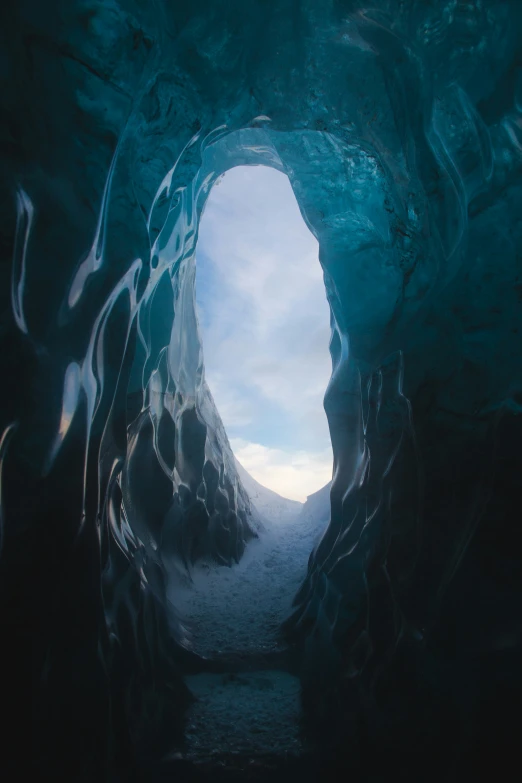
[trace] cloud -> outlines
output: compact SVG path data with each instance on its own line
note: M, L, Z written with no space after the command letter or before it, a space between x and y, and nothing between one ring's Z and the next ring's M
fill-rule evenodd
M318 255L318 243L304 223L287 176L266 167L239 167L231 170L211 192L201 221L197 252L196 292L207 379L229 436L287 453L311 455L331 451L331 444L322 402L331 371L328 347L330 334L329 313ZM285 495L279 476L285 475L290 488L294 473L287 471L271 477L265 472L265 484ZM327 482L315 482L307 489L312 492Z
M332 463L330 451L327 449L321 452L312 452L298 451L288 452L282 449L270 448L257 443L253 443L240 439L231 439L231 445L235 455L241 464L257 481L284 496L294 500L304 502L308 495L327 484L332 479Z
M234 431L249 426L254 420L257 412L255 402L249 394L232 385L229 378L216 371L210 372L206 371L206 379L221 417L228 431Z

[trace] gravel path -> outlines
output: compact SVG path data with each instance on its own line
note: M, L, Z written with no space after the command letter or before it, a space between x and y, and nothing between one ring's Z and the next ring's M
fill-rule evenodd
M324 527L301 515L283 524L276 521L264 521L267 529L260 539L251 542L239 564L230 568L223 566L199 566L193 572L193 585L177 588L174 600L183 622L187 627L195 652L210 657L214 654L268 652L278 649L277 632L281 623L291 611L292 601L306 573L309 556L315 541Z
M216 655L269 653L280 649L277 634L280 623L290 614L292 601L306 573L309 555L324 527L302 514L284 522L264 520L267 530L260 539L250 543L239 565L230 568L219 566L195 568L193 585L176 588L175 603L192 641L194 651L207 657ZM186 746L182 754L189 760L200 761L224 754L249 755L254 758L268 754L297 754L301 748L299 733L300 699L300 680L286 672L270 670L223 674L196 674L185 679L196 698L187 715Z

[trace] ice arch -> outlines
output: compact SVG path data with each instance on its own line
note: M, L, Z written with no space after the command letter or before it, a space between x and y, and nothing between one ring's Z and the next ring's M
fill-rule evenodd
M223 138L203 143L201 166L195 178L183 189L152 247L151 303L141 309L148 333L135 355L129 390L131 397L146 389L146 407L160 430L166 404L173 422L171 440L164 436L166 442L175 444L173 455L174 510L163 507L155 540L149 499L145 499L142 513L131 495L144 489L148 497L148 485L138 478L145 458L131 441L122 477L124 501L150 557L166 548L172 537L172 550L185 560L192 547L198 529L211 535L207 543L213 556L224 563L238 557L251 532L244 516L248 502L241 499L241 490L226 444L224 432L203 377L201 345L196 323L194 298L195 246L198 219L212 185L226 170L236 165L265 164L289 174L295 183L297 170L301 175L300 187L309 193L318 181L313 165L332 169L316 188L314 205L328 231L328 241L337 241L336 253L349 252L357 259L358 245L365 244L361 267L373 264L373 287L368 286L355 259L352 263L352 274L345 288L349 290L349 325L337 323L334 308L339 312L341 304L334 282L326 277L327 294L332 310L332 354L336 367L325 401L340 464L337 470L344 488L351 483L364 452L363 396L359 366L348 347L348 333L365 335L364 362L377 364L389 347L380 346L382 327L397 309L406 321L416 313L418 296L411 296L415 303L404 315L397 306L402 285L398 251L393 246L384 205L385 177L374 157L352 144L344 151L345 156L332 156L332 140L326 133L304 132L289 134L253 128L223 134ZM402 361L400 353L388 362L390 404L394 394L398 395L394 424L388 435L392 443L387 459L393 461L404 429L410 430L408 407L402 395ZM239 526L229 509L218 511L208 493L211 486L221 496L218 481L232 496L237 485ZM185 464L183 440L185 427L190 434L184 438L200 465L189 465L190 480L184 483L180 473ZM342 421L330 403L344 392L352 395L351 406L343 405ZM159 445L160 436L147 434L144 440L150 450L156 445L159 462L167 463ZM335 239L336 222L343 221L349 247L339 247L339 239ZM150 223L175 169L168 174L153 204ZM292 169L285 165L277 149L292 149ZM331 192L335 187L336 177L344 183L332 206ZM319 190L323 181L328 182L329 202ZM333 230L326 217L328 209L335 209ZM387 267L379 263L385 253L393 260ZM189 492L203 515L198 521ZM347 190L346 182L351 175L358 186ZM300 201L306 222L318 232L304 208ZM199 438L205 461L193 445ZM379 368L373 385L383 383ZM380 185L377 198L371 198L376 182ZM346 166L348 170L342 180L338 169ZM204 542L198 541L201 555L206 554ZM187 211L194 221L187 231ZM424 286L427 273L421 268L420 275ZM371 390L377 399L382 392L380 388ZM399 272L392 268L394 254ZM188 415L192 416L190 425L183 423ZM148 412L144 419L150 428ZM216 544L221 538L223 550Z
M187 695L180 673L201 664L186 649L181 624L168 627L164 603L164 556L184 564L208 549L225 560L239 556L255 527L219 436L219 425L201 379L199 341L193 322L193 254L201 208L214 178L232 164L261 162L287 172L306 221L319 240L332 321L333 376L326 398L335 456L331 525L314 553L286 633L295 645L311 712L338 727L341 744L362 725L370 765L374 748L417 748L448 765L454 748L464 758L478 747L499 759L514 747L514 724L507 716L520 694L519 476L520 472L520 147L520 6L515 0L435 4L376 0L371 10L358 2L277 2L205 3L57 2L48 5L21 3L7 11L5 115L2 238L8 263L2 265L3 361L2 409L2 598L5 612L33 619L40 764L75 777L80 758L85 780L132 769L135 748L161 751L165 727L177 723ZM211 534L204 524L210 498L217 516ZM165 542L163 519L169 514L172 536ZM144 475L155 492L139 491ZM457 728L445 718L459 713Z

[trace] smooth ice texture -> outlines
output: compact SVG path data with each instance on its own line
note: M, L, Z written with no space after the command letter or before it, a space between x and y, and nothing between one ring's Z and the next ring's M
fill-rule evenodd
M370 7L359 0L184 2L123 0L26 0L3 8L2 173L2 353L0 468L1 591L3 613L34 653L38 764L48 778L126 780L137 768L149 770L182 732L182 713L192 697L181 675L204 669L165 593L170 568L189 574L195 561L235 563L258 528L206 386L194 305L194 253L201 211L216 177L235 165L266 164L287 174L305 221L318 240L331 316L332 377L325 398L334 455L330 523L310 555L308 571L283 630L302 686L303 704L316 737L378 780L396 770L429 770L440 779L470 779L490 763L503 775L520 737L522 631L521 532L522 296L522 8L518 0L375 0Z

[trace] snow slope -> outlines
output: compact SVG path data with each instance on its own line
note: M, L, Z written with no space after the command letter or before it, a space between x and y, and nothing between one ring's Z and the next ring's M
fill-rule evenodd
M306 574L309 555L326 526L329 518L329 485L310 496L305 504L283 498L255 481L238 462L238 470L243 485L248 493L252 492L251 501L263 519L264 530L257 539L250 542L241 561L232 567L203 563L195 567L192 573L192 583L178 585L172 599L186 627L195 652L207 657L236 653L245 654L279 650L277 632L280 625L290 613L293 599Z
M304 504L296 501L285 498L257 482L235 458L236 468L242 483L253 504L263 519L275 522L286 522L294 518L303 508Z
M329 483L316 492L308 496L306 501L303 505L300 514L300 518L303 522L305 520L314 521L317 523L322 523L326 526L330 518L330 497L331 481Z
M250 542L240 563L231 567L203 564L194 568L192 584L179 585L172 597L195 651L209 658L251 659L284 649L278 635L279 626L291 612L293 599L306 574L309 554L326 526L329 508L329 486L309 497L305 505L285 499L256 482L238 463L240 478L254 505L263 518L265 528L258 539ZM185 751L186 758L203 759L224 752L248 753L254 756L274 752L297 752L300 746L299 731L299 680L290 673L271 669L218 674L202 673L185 678L196 699L189 711Z

